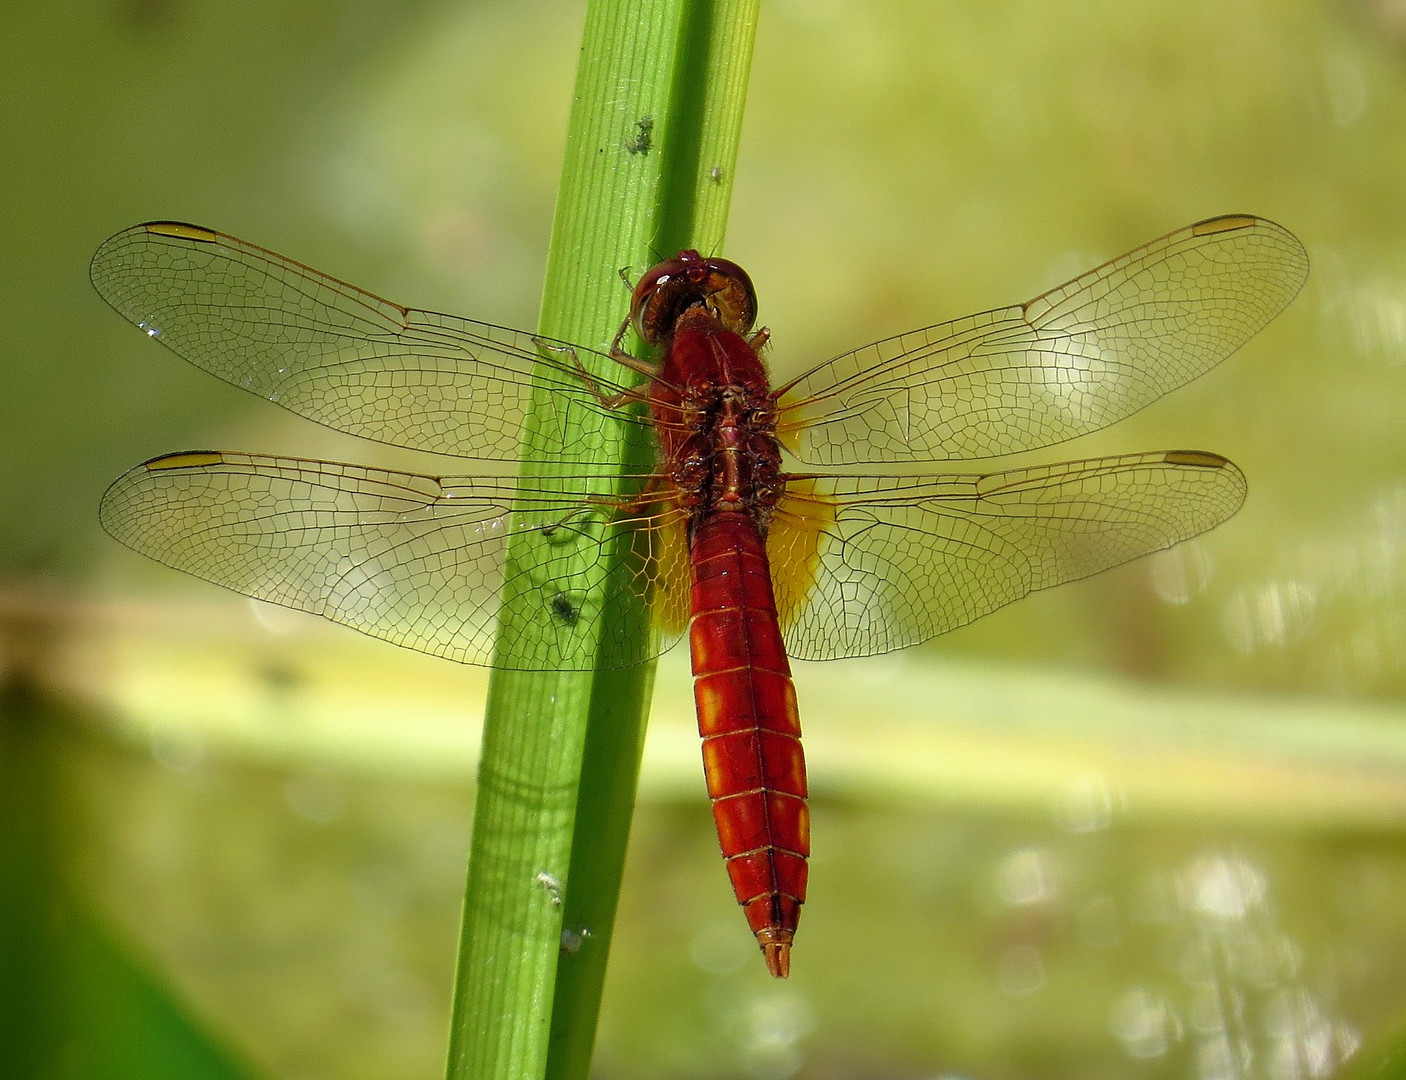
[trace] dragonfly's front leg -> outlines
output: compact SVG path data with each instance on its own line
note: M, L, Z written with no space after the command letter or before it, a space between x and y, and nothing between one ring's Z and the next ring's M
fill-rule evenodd
M600 405L613 410L617 410L634 403L647 403L650 397L646 389L634 388L611 394L604 393L596 379L582 362L575 348L535 337L533 342L541 349L567 356L588 390ZM622 348L623 337L628 327L627 319L612 342L610 354L612 359L631 370L644 375L648 381L645 385L657 380L660 372L659 365L633 357Z

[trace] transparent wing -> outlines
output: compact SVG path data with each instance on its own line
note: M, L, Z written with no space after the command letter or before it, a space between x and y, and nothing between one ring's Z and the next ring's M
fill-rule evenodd
M631 630L641 622L628 616L657 601L654 583L662 563L677 564L677 556L661 559L656 546L682 521L676 510L621 521L603 502L582 498L589 478L564 478L559 486L525 488L510 480L424 476L335 463L218 452L188 452L154 459L125 473L105 493L100 510L102 525L116 539L147 557L250 596L307 611L403 646L462 662L521 669L571 670L628 666L656 655L672 643L685 619L665 611L648 633ZM604 569L622 549L631 554L616 571ZM507 562L509 538L528 533ZM494 654L495 636L501 624L508 629Z
M92 260L90 275L97 292L123 316L197 367L312 420L344 432L393 445L445 454L506 460L518 457L523 420L534 378L553 389L556 412L535 429L533 450L585 461L603 433L628 416L602 406L583 385L568 346L525 333L448 315L404 308L269 251L202 227L163 222L132 226L103 243ZM601 380L603 395L622 388Z
M1031 592L1081 578L1190 538L1228 519L1242 503L1247 489L1241 472L1225 458L1201 451L1174 451L1110 457L987 474L914 477L806 477L780 504L768 545L776 573L777 600L789 654L804 660L872 655L916 644L972 621Z
M1113 424L1220 363L1279 313L1303 287L1308 267L1306 252L1292 233L1267 220L1240 215L1207 220L1162 237L1024 304L970 316L887 339L826 362L781 389L779 430L784 440L804 461L824 465L991 457L1055 444Z

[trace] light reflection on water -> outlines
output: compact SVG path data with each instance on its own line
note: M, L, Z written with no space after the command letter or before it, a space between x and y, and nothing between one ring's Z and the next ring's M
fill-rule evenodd
M1056 899L1055 868L1053 859L1048 851L1041 849L1022 849L1008 855L998 869L998 887L1003 900L1010 905L1020 905L1050 902Z
M1303 949L1280 927L1267 872L1241 852L1213 851L1198 855L1169 876L1179 909L1160 929L1171 980L1159 991L1134 986L1118 1000L1111 1018L1110 1029L1131 1058L1145 1058L1165 1055L1184 1042L1196 1075L1204 1080L1297 1080L1327 1076L1355 1049L1359 1040L1355 1028L1304 982Z
M1191 540L1147 557L1147 566L1149 581L1157 596L1166 603L1178 606L1186 605L1203 593L1214 577L1214 563L1204 544Z
M1349 355L1360 361L1376 362L1388 368L1400 366L1406 358L1406 277L1397 269L1364 268L1355 255L1325 247L1315 253L1315 277L1320 280L1319 294L1324 316L1334 327L1342 330L1350 343Z
M992 960L991 976L1002 992L1014 998L1054 990L1095 953L1109 957L1104 969L1116 979L1116 954L1122 945L1156 961L1138 966L1136 981L1119 990L1110 984L1107 1030L1127 1057L1141 1062L1167 1058L1167 1066L1203 1080L1314 1080L1331 1075L1359 1046L1360 1034L1334 1003L1331 959L1320 955L1309 965L1304 947L1282 926L1269 869L1236 847L1205 849L1170 867L1144 873L1140 879L1105 889L1080 867L1080 852L1068 847L1013 848L994 864L996 893L1011 915L1002 947ZM1062 937L1071 928L1087 954L1073 955Z
M751 1080L785 1080L799 1073L805 1061L801 1042L814 1026L815 1020L812 1008L804 995L790 987L770 988L746 1000L736 1001L729 1025L740 1048L740 1061L744 1074Z
M1124 801L1122 793L1110 786L1107 777L1098 773L1089 773L1070 784L1054 807L1054 815L1057 824L1069 833L1089 833L1107 828L1113 823L1115 811L1121 807Z
M1156 1058L1166 1054L1173 1043L1180 1041L1183 1033L1181 1021L1163 997L1147 987L1135 987L1124 993L1115 1003L1111 1023L1113 1034L1121 1042L1129 1056L1138 1059Z
M1406 484L1391 484L1320 525L1316 535L1307 529L1280 559L1271 554L1258 582L1250 577L1223 603L1220 626L1226 643L1237 653L1280 668L1279 689L1307 686L1348 694L1400 692L1406 671Z
M1225 611L1225 629L1228 640L1237 651L1248 654L1265 648L1280 647L1299 641L1310 631L1316 607L1315 593L1310 585L1299 581L1282 581L1267 584L1253 591L1240 591L1232 600Z

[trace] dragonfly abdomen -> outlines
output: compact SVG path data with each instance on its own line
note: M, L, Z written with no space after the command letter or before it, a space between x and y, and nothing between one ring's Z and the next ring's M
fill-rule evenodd
M690 635L696 701L707 782L720 844L737 898L775 976L784 977L789 971L789 951L806 891L809 836L806 781L796 698L779 626L765 548L754 520L745 512L720 511L705 515L694 531L692 546L692 613Z

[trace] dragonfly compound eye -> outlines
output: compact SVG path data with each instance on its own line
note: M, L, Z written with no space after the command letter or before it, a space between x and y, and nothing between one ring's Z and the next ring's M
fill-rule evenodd
M653 346L663 345L672 337L679 319L691 309L701 308L714 317L723 329L745 335L754 324L757 306L755 290L749 277L737 264L721 258L705 258L694 250L685 250L651 268L636 285L632 303L632 317L636 331L642 340Z

